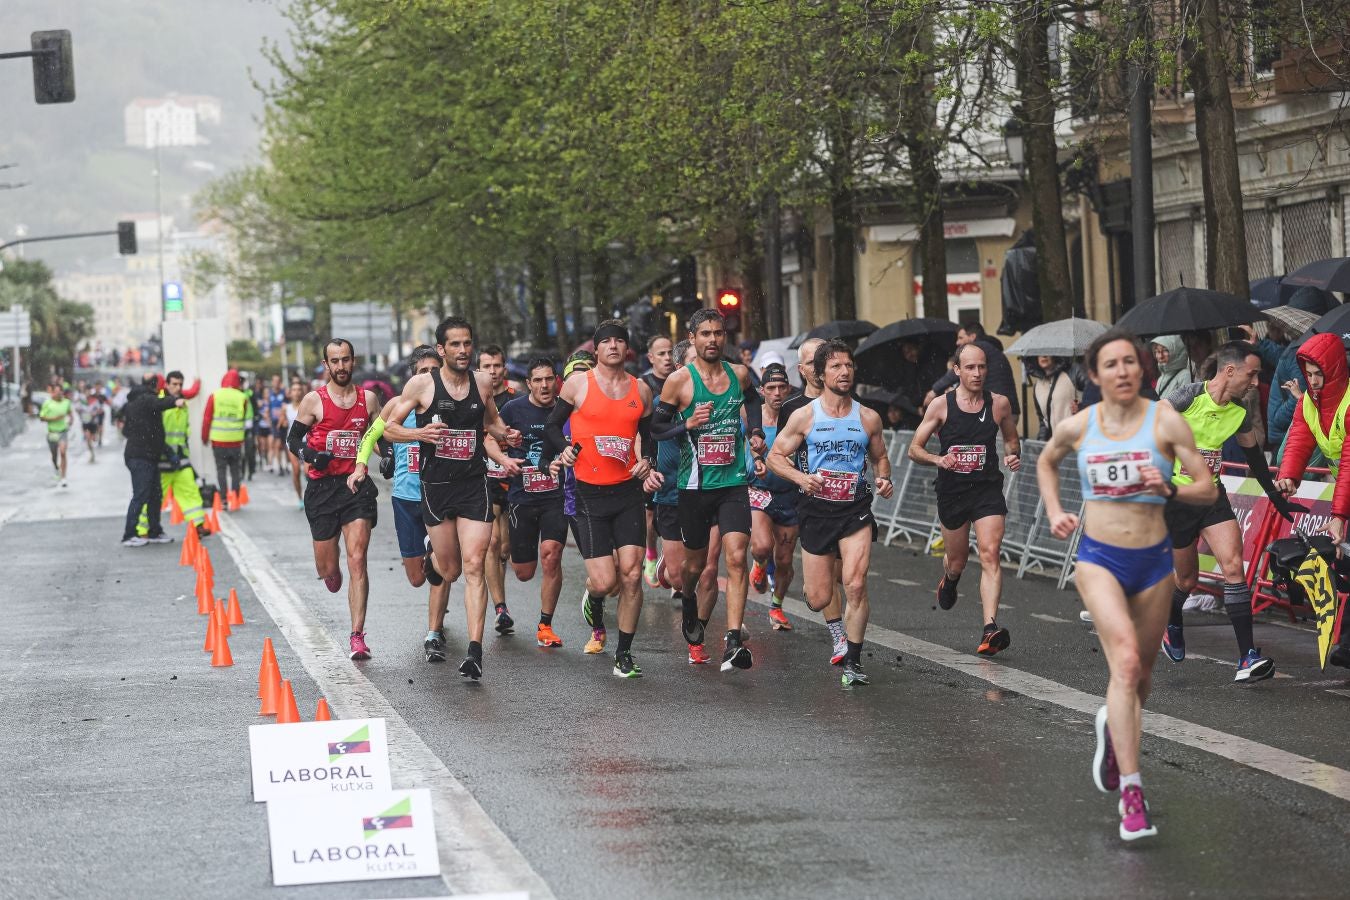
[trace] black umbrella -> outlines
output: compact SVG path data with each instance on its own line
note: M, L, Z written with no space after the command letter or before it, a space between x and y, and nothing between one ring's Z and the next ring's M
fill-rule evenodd
M809 331L796 337L788 349L796 349L807 340L816 338L827 339L839 339L854 344L876 331L877 327L874 323L864 320L835 320L815 327Z
M1283 283L1297 287L1313 287L1331 291L1350 292L1350 258L1335 258L1322 260L1305 265L1283 277Z
M1263 320L1264 316L1251 302L1231 294L1189 287L1181 287L1147 299L1126 313L1117 323L1119 327L1140 336L1151 336L1210 330L1249 324Z
M955 335L960 326L946 319L934 318L916 318L897 321L875 331L857 346L854 355L859 380L868 384L895 385L901 365L900 346L907 341L935 345L944 355L949 355L955 345Z
M1336 307L1318 319L1307 332L1294 342L1294 347L1301 347L1310 335L1327 333L1339 335L1344 343L1350 344L1350 303Z

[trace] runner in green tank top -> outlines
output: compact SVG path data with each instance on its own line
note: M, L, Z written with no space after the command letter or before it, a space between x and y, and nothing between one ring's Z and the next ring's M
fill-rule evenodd
M1170 499L1163 510L1173 548L1176 587L1173 594L1171 615L1161 647L1174 663L1184 660L1183 604L1198 583L1199 567L1197 540L1204 537L1224 576L1223 601L1238 643L1239 659L1234 681L1247 682L1272 677L1274 664L1254 646L1251 598L1244 568L1242 533L1219 476L1223 444L1232 436L1243 450L1252 477L1261 485L1278 511L1292 522L1292 506L1275 488L1273 478L1242 400L1256 386L1262 364L1251 344L1236 340L1220 347L1216 354L1217 373L1209 381L1181 385L1164 398L1191 426L1197 447L1210 469L1202 473L1186 472L1178 461L1172 480L1179 484L1188 484L1200 477L1210 477L1219 485L1219 498L1209 507L1193 506Z
M757 474L763 474L764 435L760 424L760 396L751 388L748 368L722 361L726 335L723 317L714 309L699 309L688 321L688 336L695 349L695 360L667 377L653 417L653 437L658 440L679 440L681 457L677 480L679 491L677 515L685 551L680 584L683 591L683 632L689 647L689 663L699 664L711 661L703 647L706 626L717 600L716 587L699 597L696 589L706 564L712 529L718 527L727 571L727 629L721 671L751 668L751 652L744 644L742 628L748 585L747 554L751 525L744 434L749 433ZM746 414L746 425L742 431L742 409Z

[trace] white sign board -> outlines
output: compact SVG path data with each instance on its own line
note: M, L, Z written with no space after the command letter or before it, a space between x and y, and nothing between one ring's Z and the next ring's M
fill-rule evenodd
M271 801L267 807L273 878L274 886L429 876L439 876L440 869L429 790L417 789L327 797L319 796Z
M17 305L8 310L0 311L0 347L11 348L27 348L31 346L31 316L24 307Z
M249 732L254 800L260 802L304 796L344 794L367 796L391 789L385 719L349 719L287 724L262 724L250 726Z
M368 358L375 355L388 353L393 340L394 322L391 307L367 301L360 303L332 304L330 308L332 337L345 339L352 342L356 355Z

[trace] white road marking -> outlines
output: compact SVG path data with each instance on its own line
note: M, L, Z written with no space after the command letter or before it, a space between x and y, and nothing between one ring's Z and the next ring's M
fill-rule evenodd
M251 539L228 516L221 519L222 535L232 558L337 715L385 718L394 784L429 788L432 795L443 880L452 893L488 893L526 890L533 898L554 898L552 891L473 797L376 688L349 660L319 621Z
M1350 690L1344 689L1328 689L1326 692L1342 696L1350 697Z
M919 585L919 583L915 581L904 579L892 578L888 580L892 583L902 586L911 587L915 587Z
M1030 613L1031 617L1044 621L1065 624L1073 624L1070 620L1064 619L1053 615L1041 613Z
M1274 775L1344 800L1350 800L1350 772L1306 757L1160 713L1144 711L1144 732L1182 745L1214 754L1248 767ZM954 670L1005 689L1091 716L1104 703L1104 699L1042 677L872 624L866 637L870 641ZM823 617L799 601L787 600L784 605L792 615L822 625Z

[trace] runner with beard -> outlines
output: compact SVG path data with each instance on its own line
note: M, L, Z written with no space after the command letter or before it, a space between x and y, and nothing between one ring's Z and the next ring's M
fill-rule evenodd
M814 369L825 391L806 408L795 413L775 439L768 456L769 467L776 476L793 481L805 495L798 507L807 605L818 612L831 602L837 581L836 562L841 563L848 600L845 626L847 645L841 682L846 686L869 684L860 658L869 614L867 579L872 544L878 531L871 509L873 491L865 476L869 461L875 470L876 493L885 498L892 496L893 487L880 416L851 397L855 369L850 347L839 340L822 342L815 352ZM803 445L807 453L807 470L803 473L791 457Z
M676 367L671 339L663 335L657 335L650 338L647 345L647 356L651 369L641 377L655 397L659 397L665 381ZM654 495L647 499L647 544L643 567L644 579L649 586L654 588L663 586L660 574L661 564L657 546L658 536L664 543L665 539L655 527L655 504Z
M474 339L472 325L462 317L452 316L436 326L436 348L443 361L441 368L411 378L400 395L386 408L386 431L394 441L415 438L420 442L422 517L430 538L434 568L450 584L463 574L465 578L465 608L469 645L458 673L475 681L482 677L482 643L487 605L484 567L492 529L493 513L484 447L485 434L508 446L519 446L520 434L502 424L492 397L490 376L472 370ZM415 409L417 428L408 430L393 427Z
M714 309L699 309L690 318L687 331L696 353L694 362L673 372L665 384L653 418L655 438L681 438L680 489L678 512L685 551L682 581L684 591L682 632L690 648L702 645L717 593L705 601L697 597L697 583L708 561L711 532L715 526L720 532L727 575L726 602L727 626L721 670L748 669L754 664L749 648L744 646L742 630L748 584L746 560L750 529L750 508L745 465L745 431L758 439L757 453L762 452L763 442L758 394L752 390L748 368L721 359L726 335L723 316ZM748 427L743 430L742 411L746 414Z
M394 401L390 400L362 440L353 474L348 479L348 487L354 490L366 476L369 458L377 443L381 446L380 472L387 479L392 479L391 501L400 553L408 582L414 589L429 583L428 612L428 631L422 644L427 663L443 662L445 658L444 618L447 612L450 586L437 572L432 561L428 535L421 513L421 445L415 440L391 442L394 433L403 435L416 430L416 412L409 412L398 428L389 429L385 416ZM413 350L410 360L413 376L429 373L441 366L441 358L433 346L421 345Z
M491 453L487 453L486 459L494 516L494 525L485 565L485 578L495 617L494 629L501 635L514 633L514 622L507 609L505 589L505 561L509 553L509 538L507 524L509 477ZM516 395L516 390L506 382L506 363L504 349L497 345L487 345L479 351L477 369L491 378L491 392L499 413ZM494 443L489 436L486 449Z
M309 465L304 511L310 524L316 570L330 592L337 593L343 582L338 541L340 533L347 552L348 598L351 621L349 658L362 661L372 655L366 641L365 622L369 588L367 554L371 531L377 522L377 489L367 481L350 490L346 479L355 469L357 453L368 424L379 414L374 394L359 389L352 383L354 352L351 342L335 337L323 347L328 383L304 396L287 437L290 450Z
M540 465L552 463L554 453L559 466L573 469L576 479L576 533L587 570L588 599L596 594L608 594L617 582L620 589L618 616L619 634L612 674L632 679L643 675L631 652L642 605L641 563L646 544L644 487L653 491L660 486L660 475L654 471L656 447L650 432L652 397L648 387L623 369L629 343L627 329L617 320L606 320L597 327L593 337L597 366L587 373L575 373L565 382L546 427L548 445ZM588 602L583 609L588 623L594 623ZM640 441L643 456L637 458L634 445ZM564 437L563 426L570 423L571 435Z

